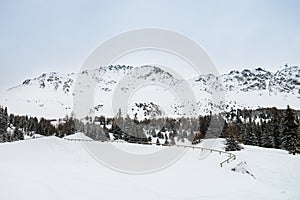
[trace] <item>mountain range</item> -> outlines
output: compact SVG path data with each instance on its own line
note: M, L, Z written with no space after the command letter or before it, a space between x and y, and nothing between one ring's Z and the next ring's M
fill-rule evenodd
M13 87L4 92L0 100L1 105L8 106L10 112L18 114L24 114L34 116L52 118L60 118L71 114L73 109L73 101L76 96L75 85L80 87L76 90L81 92L91 85L77 81L79 77L84 77L88 80L92 80L96 85L94 96L94 106L90 109L90 113L100 115L111 116L115 115L112 103L117 88L119 92L134 91L127 103L128 103L128 114L132 116L144 117L148 117L160 115L165 116L186 114L185 107L189 102L181 102L174 93L180 86L182 91L186 90L186 87L190 87L196 101L193 105L194 115L207 113L214 107L225 110L236 108L248 108L271 107L285 108L289 105L296 109L300 109L300 68L297 66L287 66L274 72L259 68L250 70L246 69L240 71L234 70L226 74L219 75L207 74L198 75L191 79L183 81L188 85L183 85L181 80L175 77L171 73L164 69L154 66L147 65L138 67L115 65L106 67L99 67L92 70L87 70L76 73L63 74L55 72L45 73L35 78L25 80L22 84ZM138 87L139 79L151 83L160 83L163 85L149 84L143 87ZM211 99L222 96L215 102ZM126 75L128 79L125 83ZM164 83L168 87L163 87Z

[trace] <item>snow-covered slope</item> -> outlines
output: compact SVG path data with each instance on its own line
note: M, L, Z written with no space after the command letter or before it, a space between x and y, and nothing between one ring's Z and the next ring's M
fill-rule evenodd
M275 107L284 108L289 104L294 108L299 109L300 89L300 68L296 66L283 68L274 73L258 68L253 70L231 71L230 73L218 76L210 74L206 75L201 75L187 81L195 95L198 102L196 110L200 113L210 112L212 104L211 97L216 92L224 92L226 98L221 101L221 108L241 107L252 108L277 106ZM15 113L54 118L63 117L67 114L71 114L73 107L73 100L76 95L74 88L78 74L61 74L53 72L44 74L36 78L25 80L22 84L8 90L1 95L0 104L8 106L11 112ZM178 101L172 92L168 92L169 88L165 88L155 85L151 87L135 88L135 81L122 87L122 92L126 92L131 89L136 90L129 103L129 111L132 115L136 113L141 117L153 115L174 115L182 113L182 106ZM92 80L96 82L96 89L94 97L94 107L90 108L94 113L110 116L114 114L112 108L112 102L113 94L118 84L126 74L133 72L135 68L130 66L117 66L100 67L94 70L80 72L80 75ZM162 82L171 81L175 88L180 83L168 72L155 66L141 66L143 74L135 74L136 79L151 80ZM82 84L81 91L90 86Z
M288 199L295 200L299 199L300 161L299 157L290 155L285 151L247 146L240 152L235 152L237 160L226 165L222 169L219 165L220 161L224 160L225 155L220 155L216 153L211 154L205 159L199 159L199 152L195 150L190 150L179 160L169 167L155 173L140 175L133 175L117 172L104 166L93 159L80 142L72 142L54 137L47 137L31 140L0 144L0 186L1 190L0 199L11 200L19 199L30 200L42 199L57 200L69 199L76 200L87 199L91 200L96 199L185 199L239 200L241 199L280 200ZM153 145L123 144L115 144L118 148L132 150L132 145L136 151L145 151L149 152L146 148L157 151L161 148L170 148ZM256 177L230 170L241 162L247 162L247 168ZM223 149L223 141L219 139L216 149ZM100 146L106 143L99 143Z

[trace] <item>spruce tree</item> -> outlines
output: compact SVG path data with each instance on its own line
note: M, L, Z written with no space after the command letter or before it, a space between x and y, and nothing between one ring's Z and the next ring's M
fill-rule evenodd
M22 131L19 130L19 127L17 127L13 130L15 131L13 132L15 140L24 140L24 133L23 135Z
M271 123L269 123L263 122L262 127L262 140L261 138L262 143L262 147L269 148L273 148L274 146L274 137L271 127Z
M244 144L248 145L252 145L257 146L258 142L254 127L255 125L252 121L248 122L245 126L246 126L244 130L243 138Z
M271 118L270 124L274 139L274 148L280 148L281 144L281 140L280 137L281 133L281 129L280 116L278 110L276 110L273 114Z
M260 146L261 148L262 144L262 129L261 124L257 123L256 123L254 127L256 136L257 138L257 146Z
M164 145L169 145L169 142L167 138L166 137Z
M157 137L156 145L160 145L159 139Z
M0 142L5 142L9 139L7 138L8 136L7 131L8 123L8 119L7 108L4 108L4 110L1 106L0 109Z
M238 130L234 124L230 124L226 130L225 132L226 138L226 145L225 150L228 151L238 151L242 149L243 148L239 145L238 140L239 134Z
M288 106L283 119L282 128L282 148L283 148L290 152L289 153L294 155L298 153L300 153L299 134L298 131L299 125L299 121L296 116L293 110Z

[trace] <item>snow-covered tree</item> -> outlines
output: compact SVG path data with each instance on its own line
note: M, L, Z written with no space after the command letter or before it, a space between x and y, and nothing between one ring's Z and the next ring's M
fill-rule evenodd
M16 141L17 140L24 140L24 133L23 135L22 130L21 132L17 126L14 130L13 134Z
M157 137L156 145L160 145L159 139Z

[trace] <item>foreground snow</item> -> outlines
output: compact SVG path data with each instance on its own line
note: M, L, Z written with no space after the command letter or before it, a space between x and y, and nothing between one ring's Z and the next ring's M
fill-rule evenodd
M300 199L300 193L298 189L300 177L300 160L299 156L288 155L285 151L246 146L242 152L235 152L237 159L220 169L219 163L225 159L227 155L211 154L205 159L199 159L199 150L190 150L176 163L165 169L154 173L142 175L132 175L116 172L102 165L91 157L80 142L72 142L54 137L50 137L12 143L0 144L0 186L1 190L0 199L10 200L21 199L70 199L75 200L90 199L192 199L261 199L269 199L276 200L291 199L295 200ZM129 144L115 144L119 148L130 151L154 151L164 147ZM255 178L247 174L231 171L242 161L247 162L247 166L255 176ZM218 139L217 149L221 149L223 141ZM77 136L69 136L73 138Z

